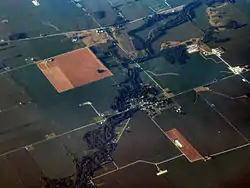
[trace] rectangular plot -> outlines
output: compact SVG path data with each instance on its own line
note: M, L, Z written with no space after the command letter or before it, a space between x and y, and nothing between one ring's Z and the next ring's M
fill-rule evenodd
M38 64L39 69L40 69L47 78L52 84L59 93L60 93L67 90L71 89L75 88L74 87L71 83L67 78L65 74L62 72L60 68L56 67L50 67L46 66L43 64Z
M173 129L166 132L166 133L176 145L183 153L190 162L194 162L203 158L199 152L187 141L177 129ZM178 142L179 144L179 145L177 144Z
M192 2L194 0L163 0L166 2L172 7L178 7L176 6L186 5Z
M31 103L32 104L27 104L19 106L11 110L0 113L0 120L1 124L0 131L0 153L3 153L13 149L19 148L34 142L44 139L44 136L50 132L53 128L50 122L46 122L43 120L41 115L35 104Z
M73 160L71 157L64 148L62 143L58 140L56 139L52 139L52 140L45 142L41 144L37 145L30 149L30 154L34 159L37 164L44 174L44 176L52 178L59 178L71 176L74 172L74 167Z
M2 112L8 110L12 109L10 108L15 108L18 104L19 102L26 103L30 101L31 99L28 95L24 89L19 86L15 84L14 80L8 75L5 74L0 76L0 88L1 86L0 95L0 109Z
M6 157L1 157L0 160L0 184L2 188L24 188L24 187L20 180L16 171L10 163L11 162L7 160Z
M37 66L43 73L54 87L59 93L81 86L85 85L104 78L112 76L112 74L100 61L89 48L83 48L77 50L62 54L52 58L38 62Z
M177 94L195 87L212 82L215 79L220 79L229 75L231 73L227 73L227 68L224 64L220 64L216 63L211 60L206 60L197 53L190 55L190 59L187 60L186 64L182 64L177 62L173 65L162 57L160 57L141 63L144 70L150 71L149 73L163 88L167 88L171 90L175 94ZM168 75L166 73L172 73Z
M18 174L22 183L28 188L37 187L41 187L42 185L42 183L41 178L42 174L39 168L26 150L20 150L22 151L14 152L7 156L8 159L12 164L17 171Z
M240 76L236 76L222 81L215 84L209 87L209 91L200 93L200 95L204 97L207 101L214 105L215 108L234 126L245 139L250 139L250 128L249 124L250 120L250 98L249 100L250 85L246 82L244 82Z
M139 2L135 2L127 4L126 4L122 6L119 7L119 8L122 13L126 18L128 20L133 20L141 18L149 15L153 13L153 12L148 6L143 4ZM132 10L134 11L131 11Z

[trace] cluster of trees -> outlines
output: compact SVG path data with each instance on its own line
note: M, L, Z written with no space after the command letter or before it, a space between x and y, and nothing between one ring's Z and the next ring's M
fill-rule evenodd
M106 16L106 12L104 11L96 11L95 13L94 11L94 16L98 19L104 19Z
M84 135L84 140L87 142L88 146L89 149L93 149L106 150L106 146L111 140L115 138L116 134L115 133L115 127L109 124L104 124L104 126L99 127L99 128L89 132Z
M16 33L9 35L9 40L16 40L28 38L28 34L24 32L19 32L21 33Z
M172 64L177 63L177 62L181 64L185 64L186 62L189 58L189 54L187 53L186 46L184 45L179 45L181 46L171 47L166 49L162 51L161 50L161 55L168 61Z
M104 165L113 161L113 154L115 150L117 145L114 141L117 136L115 132L116 127L122 122L133 116L139 109L132 109L123 113L114 115L107 118L106 122L99 128L92 131L86 133L82 138L88 143L89 149L97 150L91 154L79 158L74 156L74 161L76 172L74 176L63 178L57 178L53 179L47 178L42 178L46 183L44 187L47 188L94 188L95 186L90 183L91 180L95 172L103 167Z
M114 102L114 104L110 107L114 110L123 111L127 109L127 100L133 98L138 98L139 94L140 96L140 91L142 88L142 81L140 77L140 72L142 71L140 68L136 67L134 68L128 68L128 77L124 81L119 84L118 95L115 97Z
M246 24L241 24L234 20L231 21L224 26L212 27L209 28L203 31L204 33L203 37L202 38L202 42L205 43L213 42L218 43L222 43L232 40L228 37L224 38L220 38L217 36L217 32L215 32L216 30L220 28L233 29L238 29L242 27L246 26Z
M242 27L246 26L246 24L241 24L234 20L231 20L231 21L227 23L224 27L226 27L228 29L238 29Z

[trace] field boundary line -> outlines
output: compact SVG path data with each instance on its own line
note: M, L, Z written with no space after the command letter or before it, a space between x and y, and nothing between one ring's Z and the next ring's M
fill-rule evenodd
M116 169L110 171L102 174L98 176L92 178L94 179L92 180L100 178L112 173L119 171L132 166L139 163L143 163L152 165L156 166L162 164L172 161L181 157L185 155L181 154L176 156L175 156L159 162L152 162L144 160L137 160L133 162L132 162L120 167L118 165L114 164L116 167Z
M214 157L220 155L231 152L236 151L236 150L244 148L250 146L250 142L247 143L239 146L235 146L237 147L232 148L219 152L209 155L210 156Z
M242 138L243 139L248 143L250 142L248 138L240 131L239 132L238 128L233 125L220 111L216 109L216 107L212 104L204 97L198 93L198 94L206 103L210 108L214 111L225 121L226 121L226 123L230 125L232 129L233 128Z
M33 146L40 145L38 144L44 143L48 141L53 140L58 138L72 133L83 129L97 124L103 122L103 120L101 120L96 122L95 122L84 125L68 131L64 132L60 134L58 134L50 138L45 139L25 145L26 146L22 146L18 148L10 150L0 154L0 157L2 157L15 152L19 151L23 149L26 149L26 151L28 147Z

